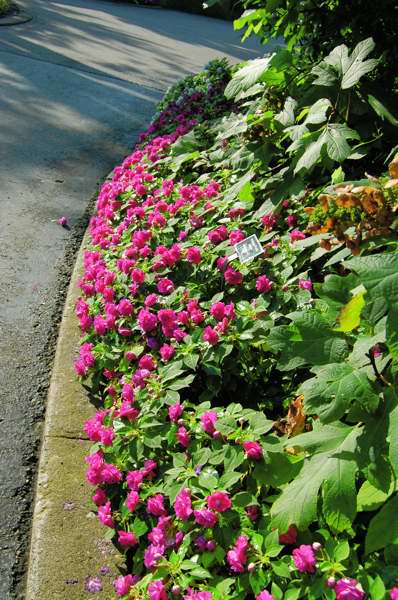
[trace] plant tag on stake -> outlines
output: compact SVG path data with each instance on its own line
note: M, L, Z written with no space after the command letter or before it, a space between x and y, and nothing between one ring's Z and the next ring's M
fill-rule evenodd
M236 253L228 257L229 262L234 259L239 258L241 263L246 263L252 260L264 252L264 250L256 235L254 234L243 240L234 245Z

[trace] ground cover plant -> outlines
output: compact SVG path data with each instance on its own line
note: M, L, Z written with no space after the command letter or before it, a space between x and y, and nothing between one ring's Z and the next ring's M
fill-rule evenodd
M8 13L11 7L11 0L0 0L0 16L4 15Z
M126 556L126 571L114 582L117 597L162 600L174 597L194 600L331 598L356 600L398 598L397 443L398 413L397 380L398 256L397 252L398 160L392 147L398 143L396 117L369 88L380 57L369 37L351 48L341 45L314 62L300 63L296 51L283 48L274 55L238 66L232 74L225 62L212 63L204 72L171 89L137 147L102 188L90 226L91 245L85 254L85 269L76 311L83 334L76 370L102 407L84 428L93 445L88 462L87 480L96 487L93 499L108 536Z

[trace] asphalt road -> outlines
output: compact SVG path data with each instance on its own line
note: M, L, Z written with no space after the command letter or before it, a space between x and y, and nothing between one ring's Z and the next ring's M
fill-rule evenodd
M34 18L30 23L11 27L0 27L0 507L0 600L23 598L23 581L32 505L35 469L46 395L64 294L89 211L89 202L97 188L97 184L133 145L135 137L148 124L156 102L167 87L185 74L199 70L212 58L225 54L233 60L255 57L260 51L255 42L242 46L230 23L204 17L98 0L19 0L19 6ZM68 232L55 222L61 216L67 216L72 227Z

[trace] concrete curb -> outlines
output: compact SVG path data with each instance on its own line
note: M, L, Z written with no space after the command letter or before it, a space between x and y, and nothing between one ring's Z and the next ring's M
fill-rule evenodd
M46 415L38 473L27 580L26 600L81 600L92 595L86 589L87 579L99 577L103 589L94 596L99 600L112 598L114 594L112 582L119 573L118 568L123 562L123 556L116 551L111 543L104 540L104 529L95 516L90 498L93 489L85 481L85 457L91 444L81 433L84 421L96 412L89 401L83 388L76 379L73 367L73 360L77 353L80 337L74 312L74 306L79 293L77 281L82 272L83 260L83 251L89 239L86 231L79 251L70 283L63 313L48 396Z

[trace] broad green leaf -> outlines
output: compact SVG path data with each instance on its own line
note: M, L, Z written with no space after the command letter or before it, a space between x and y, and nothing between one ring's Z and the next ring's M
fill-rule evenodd
M351 524L356 512L355 472L356 468L355 463L346 457L354 451L359 429L346 427L347 436L331 450L317 454L307 459L300 473L282 492L271 508L272 525L285 532L291 524L295 524L299 529L305 529L317 518L317 503L319 490L323 488L325 516L337 530L345 524Z
M389 351L391 355L394 359L398 359L398 304L394 304L390 303L389 309L387 317L386 328L386 342Z
M305 168L308 172L318 162L321 156L322 149L326 142L325 132L322 132L316 140L308 144L304 152L298 161L294 171L295 174Z
M342 417L352 402L358 401L362 406L371 411L376 409L379 401L378 396L373 390L366 374L356 369L352 365L345 363L335 363L312 369L317 375L300 386L299 393L304 395L304 403L306 412L310 414L317 414L323 423L329 423Z
M282 124L284 127L288 126L293 125L295 121L294 110L298 102L289 96L285 101L284 107L282 111L275 116L275 120Z
M312 431L301 434L294 437L294 440L288 438L284 443L285 448L294 444L295 447L304 448L313 455L318 453L331 451L345 440L347 436L350 432L351 428L339 422L332 425L322 425L315 421Z
M281 352L278 367L282 370L291 370L306 364L317 365L340 362L345 358L348 352L348 346L346 340L337 332L333 331L326 320L315 310L290 315L294 322L287 326L277 326L272 329L268 338L268 343L272 352Z
M190 132L178 138L178 140L172 144L171 149L171 153L173 157L190 153L200 148L200 143L196 136L195 131L191 130Z
M376 67L379 61L378 59L374 59L364 60L374 48L375 44L372 38L369 38L357 44L352 53L349 66L344 69L341 84L341 89L348 89L354 86L359 81L362 76L371 71Z
M356 257L343 263L349 268L357 273L360 277L362 283L368 291L370 299L373 301L379 300L378 312L382 317L389 307L389 303L398 304L398 254L377 254L363 257Z
M241 191L247 183L251 181L254 176L254 171L250 170L241 177L239 178L237 182L229 186L224 193L224 200L229 203L230 203L238 199Z
M392 467L394 471L396 477L398 477L398 407L396 394L395 390L386 390L385 395L389 397L394 404L394 406L390 412L389 429L388 433L389 435L389 459Z
M232 99L239 93L248 89L256 83L258 82L269 66L272 58L272 55L263 58L255 59L250 61L236 72L227 86L224 91L225 95L228 99Z
M359 139L359 136L357 132L351 129L344 124L333 124L328 126L324 135L325 136L326 148L327 153L331 159L337 162L343 162L351 153L351 148L346 140L351 139Z
M372 95L369 94L367 98L370 105L373 109L381 118L383 120L385 119L393 125L398 126L398 121L386 107L376 98Z
M329 99L325 98L321 98L312 105L311 106L305 119L305 124L318 124L322 123L326 121L326 114L329 108L331 108L331 103Z
M360 317L362 309L365 304L364 296L364 292L359 292L343 307L339 315L338 320L340 324L338 328L334 329L337 331L349 332L358 327L360 323Z
M365 542L365 548L366 554L373 552L394 543L398 540L398 521L397 517L398 511L398 495L394 495L381 509L373 518L370 522Z
M385 492L379 489L372 485L369 481L365 481L359 490L357 498L357 508L358 512L365 511L374 511L381 507L394 490L394 485L391 486L389 492Z

